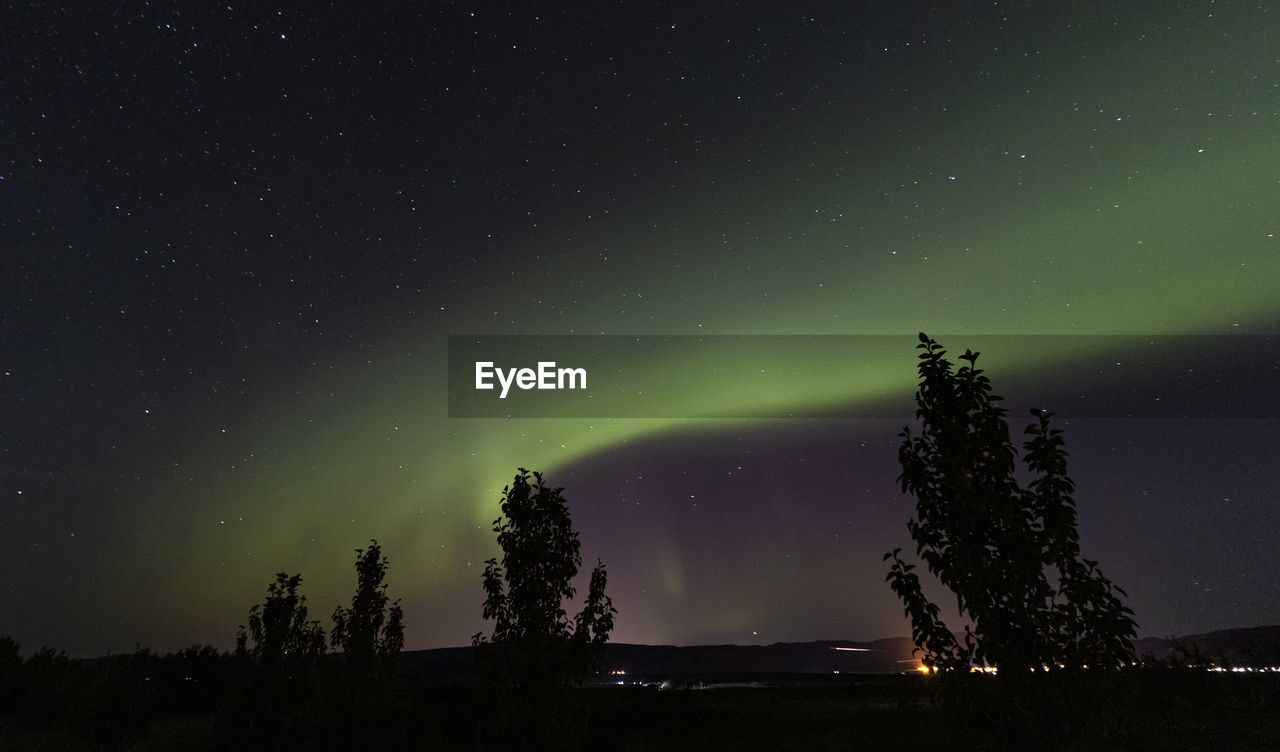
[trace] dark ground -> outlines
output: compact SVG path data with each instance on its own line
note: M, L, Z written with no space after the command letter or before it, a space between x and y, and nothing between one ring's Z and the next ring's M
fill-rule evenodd
M1024 697L982 698L996 685L986 680L963 690L960 703L940 703L938 678L914 675L802 677L755 677L752 684L700 685L696 677L672 680L664 690L656 686L596 686L532 700L514 714L565 749L602 750L910 750L931 749L1216 750L1280 749L1280 674L1220 674L1169 669L1075 678L1047 690L1045 703L1033 709ZM494 750L531 748L530 737L519 731L503 739L497 705L473 685L402 685L351 700L317 694L304 707L279 708L270 731L263 726L227 729L226 711L156 718L140 734L111 746L97 743L70 729L0 732L0 750L62 750L341 749ZM1003 724L1024 729L1024 739L996 731Z

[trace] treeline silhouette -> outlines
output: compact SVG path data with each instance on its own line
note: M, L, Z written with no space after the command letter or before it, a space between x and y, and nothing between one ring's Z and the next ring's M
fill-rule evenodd
M46 647L23 660L17 641L0 639L0 743L53 748L124 749L152 738L159 724L187 719L191 724L167 724L180 739L166 748L200 747L223 750L561 749L578 747L588 730L589 709L576 689L597 671L601 651L613 627L616 610L605 591L607 576L602 562L592 571L585 606L571 621L564 605L576 595L573 583L581 565L580 546L561 488L547 486L540 475L521 469L506 489L493 528L503 555L485 563L483 617L494 622L492 636L474 636L478 682L436 684L430 676L400 676L395 669L404 643L404 612L388 594L389 561L376 540L355 552L356 590L349 607L336 607L328 631L320 619L312 619L300 573L277 572L262 603L252 605L238 630L234 653L199 645L162 657L145 650L93 660L74 660Z
M0 638L0 741L17 738L58 747L73 744L89 749L117 749L146 737L155 722L181 718L203 718L195 734L213 749L401 749L410 737L407 687L396 680L395 663L404 641L403 613L398 601L390 601L383 581L389 565L375 539L367 549L356 550L357 589L350 608L336 607L328 636L318 620L309 620L301 575L281 573L268 585L266 602L250 607L247 626L240 626L235 652L221 652L213 646L195 646L161 657L142 647L133 653L90 660L75 660L46 647L23 660L17 641Z
M90 660L70 659L63 652L45 647L23 660L18 642L4 637L0 641L0 728L5 738L50 739L83 743L88 748L116 749L127 741L143 737L154 720L210 714L223 696L233 657L210 646L194 646L161 657L142 647L133 653Z

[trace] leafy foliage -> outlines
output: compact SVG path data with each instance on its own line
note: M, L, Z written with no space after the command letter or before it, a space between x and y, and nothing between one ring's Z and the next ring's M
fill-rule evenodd
M237 635L237 654L254 656L267 666L307 661L317 658L325 652L324 632L318 621L307 621L306 597L297 593L302 580L300 573L290 576L283 572L276 574L276 581L268 586L268 595L264 604L257 604L250 609L247 630L242 624ZM246 646L250 636L255 644L251 649Z
M495 622L491 638L478 634L473 638L481 665L514 689L564 685L579 679L595 668L594 664L613 627L616 610L605 592L607 577L604 565L598 562L592 573L585 606L571 622L562 604L576 595L572 581L581 567L580 546L561 488L547 487L540 473L531 473L521 467L512 484L504 489L500 517L492 525L503 553L501 563L495 558L488 559L483 577L486 596L482 616Z
M920 434L904 427L899 455L902 490L917 497L916 515L907 525L918 555L935 576L956 595L960 613L973 623L965 629L963 646L940 619L938 608L923 594L914 565L902 561L899 548L884 557L893 560L887 578L912 621L913 637L927 665L956 669L981 664L1017 671L1043 667L1113 667L1132 660L1135 623L1118 596L1125 594L1102 574L1095 562L1080 557L1072 481L1066 476L1066 454L1060 430L1050 428L1050 412L1033 410L1036 420L1026 428L1025 464L1035 478L1023 489L1015 478L1016 455L1000 400L976 363L979 354L968 350L959 358L967 364L954 371L940 344L920 333L920 384L915 396Z
M398 600L390 602L386 593L387 585L383 582L388 566L388 560L382 555L377 540L372 540L369 549L356 549L357 589L350 608L337 607L333 614L334 625L330 635L331 647L343 649L347 669L352 673L367 678L386 677L393 672L396 658L404 644L403 613Z

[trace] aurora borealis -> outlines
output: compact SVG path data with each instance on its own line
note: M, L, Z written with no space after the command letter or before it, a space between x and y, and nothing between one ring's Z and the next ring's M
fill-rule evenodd
M678 644L876 638L910 632L884 577L883 553L906 543L912 504L895 486L898 420L449 418L446 397L448 335L934 335L955 354L985 335L1280 335L1280 19L1265 3L1199 2L1132 8L1094 2L1052 9L1018 3L872 3L756 9L720 4L446 4L363 10L125 4L75 12L32 4L0 26L4 64L0 182L0 481L4 614L0 634L82 655L210 643L224 648L277 571L301 572L314 619L351 598L353 551L376 537L391 560L390 593L405 604L408 648L463 645L480 629L481 577L501 488L524 466L564 488L587 562L603 558L619 615L615 641ZM1280 508L1273 473L1280 427L1275 413L1213 415L1188 418L1064 418L1085 553L1129 593L1142 636L1280 622ZM751 382L707 383L716 354L685 338L653 370L689 381L690 399L731 416L765 399L803 411L899 387L909 399L916 365L909 339L899 361L817 378L797 392L752 396ZM983 352L997 391L1019 406L1077 386L1060 382L1066 364L1102 355L1123 370L1126 353ZM1235 388L1275 393L1276 361Z

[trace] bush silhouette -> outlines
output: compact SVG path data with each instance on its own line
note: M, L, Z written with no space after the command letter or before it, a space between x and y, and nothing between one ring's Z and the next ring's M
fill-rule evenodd
M300 573L290 576L283 572L276 574L276 581L268 586L268 595L264 604L257 604L250 608L247 630L242 624L237 635L237 654L253 656L268 667L283 663L295 664L312 660L323 654L325 650L324 632L318 621L309 621L305 596L297 594L302 580ZM250 636L254 643L251 649L247 644Z
M297 749L304 741L299 734L307 703L314 700L321 659L325 651L325 634L318 621L308 621L306 597L298 593L302 577L280 572L269 586L266 601L250 608L247 628L242 625L237 633L236 665L228 680L218 708L214 734L219 747L242 749Z

